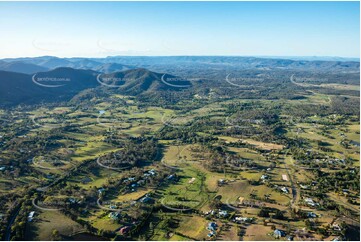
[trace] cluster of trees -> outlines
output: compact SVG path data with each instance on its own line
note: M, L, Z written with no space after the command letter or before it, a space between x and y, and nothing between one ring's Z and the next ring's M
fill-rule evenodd
M116 168L120 168L130 166L128 165L135 166L140 166L147 162L151 161L155 159L158 151L158 142L154 139L136 138L131 139L126 139L122 145L122 149L116 152L109 153L105 155L100 158L100 163L106 162L106 166Z
M284 216L284 212L277 209L273 208L262 207L258 213L258 216L261 217L270 217L276 219L284 220L287 218Z

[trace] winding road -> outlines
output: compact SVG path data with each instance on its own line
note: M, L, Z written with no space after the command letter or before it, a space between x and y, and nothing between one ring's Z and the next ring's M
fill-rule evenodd
M6 229L5 236L5 241L10 241L11 235L11 228L21 208L21 206L19 206L19 207L16 211L11 217L8 225Z

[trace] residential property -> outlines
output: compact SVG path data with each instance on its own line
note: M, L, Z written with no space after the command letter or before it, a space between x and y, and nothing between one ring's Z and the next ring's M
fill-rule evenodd
M151 199L148 195L147 193L146 195L139 200L139 201L143 203L147 203L151 201Z
M284 231L277 229L275 230L274 231L273 235L275 238L279 238L287 236L286 235L286 233Z
M255 218L241 217L235 217L233 220L234 222L239 223L251 223L254 219Z
M314 202L311 198L305 198L304 201L305 201L307 205L314 207L317 205L318 205L318 204Z
M171 175L169 175L167 179L170 180L174 180L175 179L175 175L173 174Z
M265 181L266 180L270 177L269 176L264 174L264 175L261 176L261 180Z
M218 212L219 217L220 217L224 218L228 216L228 212L225 210L219 210L219 214Z
M214 231L216 231L218 226L217 225L215 222L210 222L207 227L207 230Z
M108 217L114 220L117 220L120 216L121 215L117 212L113 212L109 213Z
M317 214L316 214L312 212L308 212L307 215L308 218L317 218L318 217Z
M207 234L208 237L212 237L216 235L216 232L212 230Z
M106 190L104 188L100 188L99 190L98 188L98 193L101 194Z
M213 216L215 213L215 211L214 210L210 210L206 212L204 212L205 215L209 215L209 214Z
M300 187L303 189L308 189L310 187L307 185L300 184Z
M151 176L155 176L156 175L156 171L153 169L152 169L149 171L148 172Z
M340 225L336 223L334 223L333 222L332 227L335 231L341 231L342 229Z
M35 213L35 211L31 211L28 216L28 222L31 222L33 220Z
M281 187L280 190L285 193L288 194L289 192L287 188L285 187Z
M115 205L109 205L109 208L112 209L116 209L118 207Z
M124 235L128 233L129 233L131 227L127 226L125 226L121 228L120 227L119 232L120 234Z

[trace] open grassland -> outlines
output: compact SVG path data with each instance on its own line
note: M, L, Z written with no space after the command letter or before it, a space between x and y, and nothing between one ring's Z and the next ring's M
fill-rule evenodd
M115 231L116 230L121 227L121 224L120 224L116 221L108 217L107 213L105 216L101 217L98 216L95 220L91 221L91 224L98 229L105 230Z
M248 241L265 241L276 240L271 236L267 234L269 234L273 231L270 226L265 226L256 224L252 224L247 227L245 235L243 236L243 240Z
M236 181L220 187L217 194L222 196L222 202L227 203L235 204L239 202L239 198L242 198L248 200L252 199L251 194L256 195L260 199L264 199L264 194L270 194L270 198L277 203L285 205L290 201L290 197L275 190L265 185L260 185L256 186L248 184L248 181L243 180L241 181Z
M116 198L111 200L111 202L126 202L135 201L141 198L151 191L153 190L149 189L138 188L136 191L124 194L121 194L116 197Z
M178 173L179 181L175 182L175 183L171 180L169 180L168 185L163 189L163 197L161 203L168 207L175 208L175 209L179 208L183 209L194 208L198 207L204 203L208 198L205 188L204 179L204 174L191 168L187 168Z
M238 230L239 230L236 224L230 223L223 227L221 232L217 234L217 240L228 241L238 241L240 240L240 236L238 234Z
M193 162L197 162L198 160L194 155L192 149L198 146L196 145L165 145L164 149L163 160L164 164L172 166L179 166L177 165L183 166L188 162L192 163ZM173 143L175 142L177 141L173 141Z
M352 146L348 149L346 149L341 145L341 141L345 138L349 139L355 142L359 143L359 134L357 130L359 126L354 124L352 125L345 126L345 130L337 129L339 128L330 130L328 136L323 135L320 131L323 125L320 125L308 123L298 123L295 128L288 135L291 137L299 137L308 140L312 145L316 147L318 146L318 142L322 142L326 143L328 148L332 150L331 152L325 152L338 158L343 159L345 158L345 155L349 156L359 161L359 147L355 146Z
M36 210L35 217L33 221L27 224L26 232L28 240L52 240L52 233L54 229L60 232L58 234L68 236L79 231L83 230L83 227L74 221L64 215L58 211L42 211Z
M258 141L251 139L244 139L232 137L226 136L218 136L218 138L227 142L231 143L240 142L244 142L255 146L258 148L266 150L279 150L283 148L283 146L278 144L263 142Z
M187 215L183 216L180 216L180 225L177 229L178 232L189 237L199 240L203 240L203 239L207 238L207 232L208 234L207 228L206 230L207 224L211 221L207 221L206 219L199 216L193 215Z
M261 149L268 150L281 150L283 147L283 145L276 144L264 142L262 142L250 139L244 139L245 142L255 146Z

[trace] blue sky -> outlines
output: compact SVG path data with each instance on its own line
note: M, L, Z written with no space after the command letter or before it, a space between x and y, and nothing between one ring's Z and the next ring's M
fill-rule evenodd
M328 56L359 57L360 49L360 9L359 2L32 2L0 2L0 58L9 57L53 55L63 57L81 56L88 57L99 57L113 55L230 55L253 56Z

